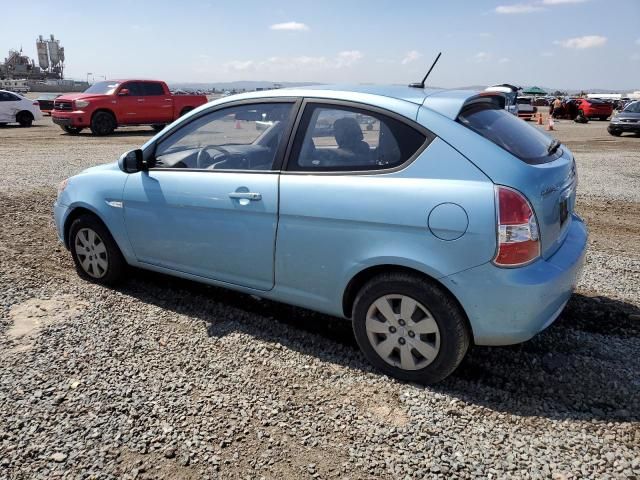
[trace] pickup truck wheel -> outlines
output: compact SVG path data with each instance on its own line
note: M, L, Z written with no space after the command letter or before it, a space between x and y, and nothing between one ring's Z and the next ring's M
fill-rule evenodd
M105 226L93 215L85 214L74 220L69 229L69 245L75 266L78 273L83 279L106 285L113 285L123 278L126 268L126 262L113 238Z
M84 129L80 127L65 126L61 126L62 129L67 133L73 135L78 134Z
M154 131L158 132L164 129L167 126L164 124L153 124L152 127Z
M97 112L92 118L90 127L93 134L101 136L109 135L115 130L116 126L116 122L114 116L110 113L102 111L104 112Z
M34 119L33 115L30 112L26 111L22 111L17 114L16 118L16 122L22 127L30 127L32 124Z
M186 107L180 112L180 116L182 116L194 109L191 107Z
M364 286L357 295L353 309L353 326L356 339L367 359L377 368L388 375L402 380L427 384L435 383L449 376L458 366L466 354L471 338L464 314L454 300L438 286L418 276L404 273L390 273L375 277Z

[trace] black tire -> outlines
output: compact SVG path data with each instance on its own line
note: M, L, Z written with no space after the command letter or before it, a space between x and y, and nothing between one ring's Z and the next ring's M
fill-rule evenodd
M92 118L90 128L93 134L100 136L105 136L111 134L115 129L117 125L114 117L110 112L101 111L94 114Z
M79 127L65 126L61 126L62 130L71 135L79 134L83 129L84 128Z
M19 123L20 127L31 127L34 120L33 116L30 112L26 111L20 111L16 116L16 122Z
M602 121L605 121L610 117L606 116L601 116L598 118Z
M618 137L621 136L622 132L623 131L615 129L611 129L609 130L608 130L611 135L614 136Z
M402 273L390 273L376 276L361 289L355 300L353 308L353 326L356 339L361 349L369 361L383 373L401 380L426 384L431 384L441 381L452 373L464 358L471 341L471 336L464 313L452 297L439 286L417 275ZM434 359L423 368L412 370L389 364L376 352L367 332L367 314L373 303L386 295L403 295L415 300L428 309L439 330L439 349ZM415 334L409 330L409 334L412 338ZM383 339L387 336L383 333Z
M191 107L185 107L180 113L180 117L184 115L194 109Z
M162 130L166 127L166 124L153 124L152 127L153 130L157 132L161 131Z
M96 283L106 285L113 285L122 280L126 271L127 265L116 243L108 230L98 218L90 214L84 214L75 219L70 226L68 238L69 246L76 269L81 278ZM87 239L86 230L93 231L100 241L97 246L101 243L105 246L104 253L96 247L86 255L81 251L82 245ZM97 262L92 262L91 257L100 257L104 264L105 259L107 267L102 270L99 266L96 271ZM88 257L91 264L88 269L83 268L83 263Z

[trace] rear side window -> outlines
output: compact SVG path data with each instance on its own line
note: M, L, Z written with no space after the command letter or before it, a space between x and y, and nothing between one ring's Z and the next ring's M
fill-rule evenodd
M505 110L497 107L492 103L475 103L463 109L458 118L459 122L525 162L532 164L539 164L549 162L563 154L559 148L554 148L554 140L536 128L532 126Z
M162 86L160 83L152 82L145 82L141 85L143 85L143 91L145 96L157 96L164 95L164 91Z
M368 110L344 106L326 105L310 103L306 107L295 139L288 170L293 171L361 171L387 169L401 165L412 157L427 141L427 136L403 122L392 117Z

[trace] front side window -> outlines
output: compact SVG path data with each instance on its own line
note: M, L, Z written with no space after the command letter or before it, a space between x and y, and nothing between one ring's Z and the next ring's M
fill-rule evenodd
M164 91L161 84L156 82L142 82L143 87L143 91L145 96L157 96L164 95Z
M226 108L207 114L185 124L159 141L155 151L155 168L182 168L216 170L247 170L268 171L274 169L275 162L285 135L289 129L293 107L291 102L240 105Z
M427 137L403 122L379 113L357 108L314 104L309 104L305 109L300 128L295 141L288 169L295 171L345 171L376 170L396 167L411 158L425 143Z
M129 96L143 96L144 94L143 83L139 82L130 82L123 85L122 89L127 89L129 92Z

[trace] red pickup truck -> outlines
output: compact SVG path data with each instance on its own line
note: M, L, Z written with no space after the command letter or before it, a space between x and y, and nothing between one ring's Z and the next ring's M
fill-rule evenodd
M120 126L151 125L157 132L182 115L208 101L206 95L172 95L165 82L152 80L115 80L94 83L84 93L63 95L55 99L52 115L53 122L61 126L63 130L70 134L75 134L88 127L96 135L108 135Z

